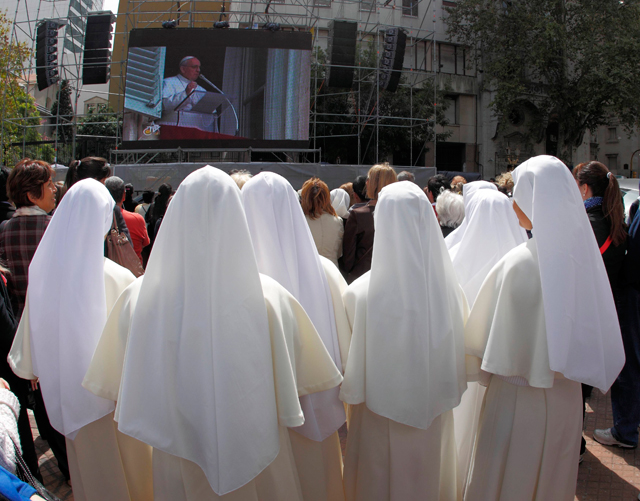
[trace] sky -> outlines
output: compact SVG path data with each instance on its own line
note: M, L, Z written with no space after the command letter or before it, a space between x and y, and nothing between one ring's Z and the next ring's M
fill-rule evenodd
M117 13L118 8L119 0L104 0L103 6L103 10L110 10L114 13Z

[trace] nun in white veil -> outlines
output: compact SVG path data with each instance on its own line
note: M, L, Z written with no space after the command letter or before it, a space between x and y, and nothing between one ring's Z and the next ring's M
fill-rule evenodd
M31 262L26 306L8 359L15 373L25 379L39 379L44 399L52 426L66 436L67 452L75 500L151 499L151 484L148 478L136 474L137 468L145 470L145 461L150 465L150 448L117 432L113 420L114 402L94 395L81 386L82 381L110 310L120 294L135 278L131 272L104 257L104 238L112 225L114 201L105 186L92 178L78 182L67 192L51 221ZM138 458L137 465L130 469L123 466L133 457Z
M243 202L260 272L276 280L300 302L312 321L337 367L342 370L350 340L350 330L340 295L347 287L337 268L328 260L319 256L300 204L290 183L280 175L263 171L246 183L242 191ZM342 455L337 431L346 421L345 409L338 397L339 387L330 390L300 398L306 424L290 431L291 441L305 501L338 501L343 498L342 479Z
M459 282L465 293L469 306L473 306L479 289L490 270L509 251L527 240L526 232L519 224L510 199L496 189L494 184L483 181L476 181L463 186L463 193L465 208L465 219L462 225L444 240L448 243L455 238L455 243L449 247L449 253ZM485 387L475 382L470 382L459 406L454 409L456 439L461 477L463 481L463 490L466 485Z
M331 204L338 216L344 219L349 213L350 199L349 195L345 189L338 188L330 191Z
M463 292L457 282L437 219L425 194L412 182L404 181L388 185L381 191L375 214L376 238L374 242L371 271L351 283L344 296L349 318L353 326L352 341L340 397L352 407L345 461L344 480L347 501L457 500L462 495L457 476L453 415L451 410L458 405L466 386L463 332L467 307Z
M259 275L242 206L240 192L231 177L209 165L189 175L180 186L167 211L144 276L124 292L109 319L84 382L97 394L117 395L116 420L121 431L152 446L154 500L185 501L208 499L255 501L303 500L286 426L302 426L304 419L297 396L335 387L342 379L302 307L275 281ZM110 364L115 367L109 376L101 377L98 368Z
M606 393L624 364L624 353L614 304L605 269L575 181L564 164L553 156L538 156L527 161L514 170L514 208L522 227L532 231L533 238L510 251L491 269L478 294L465 329L466 354L476 357L476 374L488 384L481 414L475 451L465 498L471 501L488 499L573 500L577 478L581 431L582 400L580 383L591 384Z

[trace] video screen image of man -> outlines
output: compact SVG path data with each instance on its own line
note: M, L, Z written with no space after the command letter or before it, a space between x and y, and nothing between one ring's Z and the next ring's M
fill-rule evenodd
M186 56L180 61L177 75L163 79L162 101L163 107L161 119L156 122L162 125L167 125L196 128L206 132L218 132L218 115L217 108L220 104L222 96L212 92L208 92L195 81L200 77L201 67L200 60L193 56Z

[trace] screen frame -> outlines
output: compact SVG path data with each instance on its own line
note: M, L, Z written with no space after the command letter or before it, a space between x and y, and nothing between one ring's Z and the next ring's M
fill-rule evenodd
M198 32L206 33L207 39L215 42L219 40L221 45L229 47L264 47L265 37L269 38L269 48L312 51L313 41L313 36L311 32L291 31L274 31L259 29L251 29L229 28L224 29L204 28L179 28L175 29L153 28L146 29L134 29L130 30L128 48L141 47L152 47L176 45L186 45L198 39ZM164 150L180 148L199 149L244 149L249 148L272 149L276 151L280 149L305 150L309 148L310 140L276 140L242 139L226 140L222 139L208 140L196 140L122 141L119 149L127 150L131 149L142 150Z

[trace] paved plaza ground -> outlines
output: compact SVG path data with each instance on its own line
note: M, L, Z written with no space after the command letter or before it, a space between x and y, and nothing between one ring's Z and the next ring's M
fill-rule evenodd
M640 453L636 450L624 450L600 445L592 439L593 429L610 427L612 422L611 408L609 395L602 395L598 390L594 390L587 407L586 428L587 451L583 462L580 466L575 499L579 501L635 501L640 491ZM31 422L41 470L46 487L64 501L73 501L73 496L71 489L66 483L48 446L47 442L40 439L32 414ZM344 453L346 443L346 426L339 432Z

